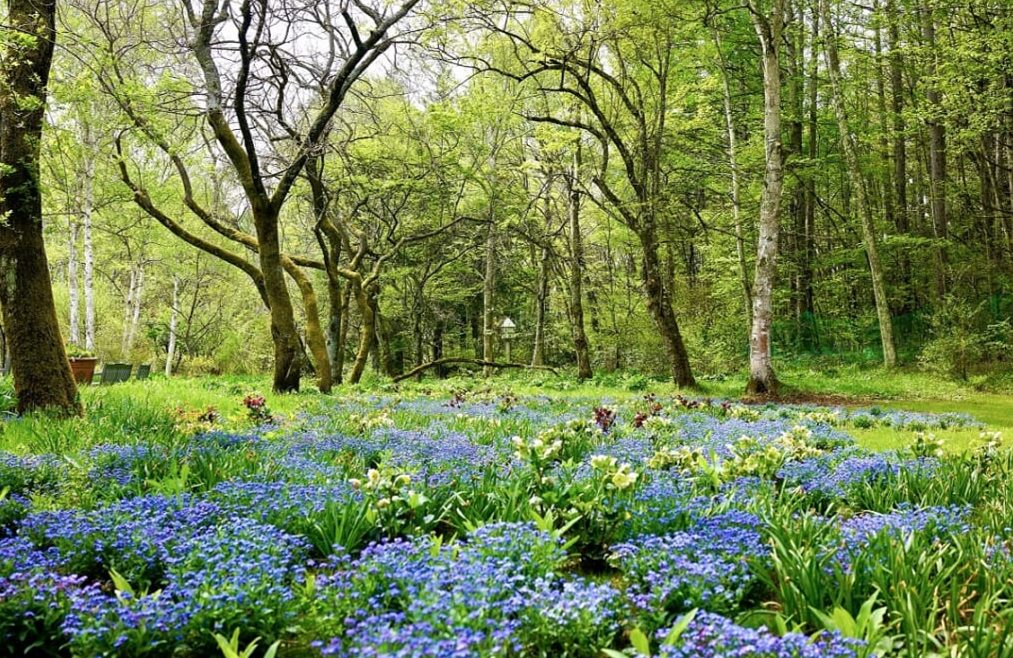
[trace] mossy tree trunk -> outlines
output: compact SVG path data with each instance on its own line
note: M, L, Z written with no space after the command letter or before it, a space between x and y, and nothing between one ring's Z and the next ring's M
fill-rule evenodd
M580 221L580 198L581 194L578 183L581 163L581 146L578 138L575 150L571 171L566 178L568 206L568 222L571 260L570 267L570 302L572 331L577 364L577 379L589 379L593 376L589 353L589 343L584 324L583 294L582 279L586 269L586 265Z
M642 274L647 303L647 309L658 328L664 344L673 380L679 387L695 387L696 383L672 303L670 292L662 281L662 271L658 257L658 245L656 227L653 219L646 219L638 232L643 255Z
M304 365L303 352L295 319L294 310L285 279L280 246L279 226L277 214L266 208L260 209L254 207L254 219L259 247L259 259L269 306L271 332L274 344L274 368L273 389L279 393L299 390L301 373Z
M0 308L11 351L13 375L19 413L46 408L73 415L80 412L76 386L70 369L58 323L43 235L39 164L46 92L55 39L55 0L8 0L7 29L30 37L19 41L17 48L6 43L0 82Z

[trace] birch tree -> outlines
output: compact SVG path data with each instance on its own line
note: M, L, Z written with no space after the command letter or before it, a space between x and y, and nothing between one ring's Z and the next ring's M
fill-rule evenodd
M749 2L750 15L760 43L763 81L763 111L765 167L758 228L757 254L753 287L749 360L750 374L746 389L749 394L773 393L777 391L778 383L771 360L771 334L773 318L773 299L780 232L781 212L781 198L784 174L781 135L781 85L780 52L784 20L784 0L772 0L769 8L762 8L758 2Z

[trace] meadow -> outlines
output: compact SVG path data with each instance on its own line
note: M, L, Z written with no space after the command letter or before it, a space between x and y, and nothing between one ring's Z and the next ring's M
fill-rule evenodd
M1001 438L1013 419L1008 398L942 384L839 373L836 388L853 396L838 403L743 403L734 399L738 380L711 381L693 395L638 376L584 383L548 376L373 385L335 395L260 396L266 381L238 378L159 380L85 390L86 418L6 417L0 428L0 654L14 656L209 656L670 657L1013 657L1013 457ZM815 373L797 393L823 385Z

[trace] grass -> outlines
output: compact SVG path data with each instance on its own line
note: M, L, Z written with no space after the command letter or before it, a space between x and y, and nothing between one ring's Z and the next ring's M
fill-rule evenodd
M248 393L267 392L271 411L288 417L322 397L311 387L296 395L270 395L270 378L225 376L166 380L157 377L145 382L130 382L108 387L88 387L81 390L82 400L88 412L86 419L57 420L37 416L0 422L0 450L21 453L32 450L60 453L65 445L91 445L110 441L128 443L158 433L173 433L173 411L180 408L198 412L214 407L227 421L246 417L241 399ZM788 364L778 370L788 398L860 406L875 405L886 408L935 413L948 412L967 412L993 430L1003 431L1007 438L1013 436L1013 393L981 392L968 384L942 379L922 372L900 369L865 368L852 365L828 365L824 367L801 367ZM664 396L677 391L667 381L628 374L604 374L584 384L567 378L515 373L496 376L489 385L523 394L551 393L555 397L586 396L618 399L640 396L649 391ZM878 427L850 430L860 444L873 450L902 449L911 441L911 434ZM701 380L701 390L683 392L687 395L739 399L746 384L742 374ZM978 429L936 430L935 435L943 439L948 450L959 453L980 443ZM463 379L442 382L431 380L406 386L445 388L483 386L481 380ZM379 379L366 386L393 391ZM338 387L334 394L339 397L351 387Z
M247 415L241 401L246 394L270 391L270 381L265 377L206 377L190 379L173 379L155 378L141 382L135 381L109 386L82 387L79 392L86 411L85 418L52 418L40 413L0 422L0 450L21 454L28 452L64 453L69 446L90 446L108 442L127 443L151 439L153 435L171 436L175 431L176 409L198 412L213 408L231 425ZM319 395L313 391L302 394L269 397L272 411L287 416L293 415L308 399Z
M877 427L875 428L860 429L848 428L848 433L854 436L859 445L869 449L878 451L899 449L907 446L912 442L913 436L911 432L900 432L891 428ZM974 428L957 428L944 430L933 430L932 434L943 440L943 449L956 455L975 448L984 443L980 437L981 430Z
M993 394L970 393L960 399L904 399L888 402L880 406L896 409L933 413L956 412L968 413L986 425L986 429L1000 431L1008 439L1013 437L1013 396ZM888 428L871 428L867 429L852 429L851 433L862 446L875 450L895 449L906 445L911 436L895 432ZM973 449L982 443L978 429L956 428L945 430L937 430L933 433L944 441L944 448L948 451L957 454Z
M944 379L922 372L906 369L863 368L856 366L829 366L825 368L793 368L789 366L780 371L787 396L804 399L808 396L833 396L836 403L857 406L878 406L892 409L932 413L956 412L969 414L986 425L986 429L1001 431L1007 439L1013 437L1013 391L983 392L967 383ZM911 434L883 427L848 430L862 446L875 450L903 449L911 440ZM943 439L946 450L956 454L972 449L981 443L979 429L957 428L934 431L937 437ZM738 398L745 386L745 377L737 376L704 383L704 389L709 394L721 397Z

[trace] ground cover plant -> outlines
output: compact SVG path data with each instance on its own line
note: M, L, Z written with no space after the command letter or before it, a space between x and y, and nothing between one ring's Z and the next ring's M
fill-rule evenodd
M0 644L8 656L617 656L1013 656L1013 502L1013 460L998 431L967 414L901 411L881 406L754 404L613 386L564 391L566 380L424 383L331 395L261 396L242 379L134 384L129 392L103 393L89 420L26 418L0 424ZM886 428L895 438L893 450L873 451L858 444L851 433ZM940 437L954 431L976 435L965 450L954 454Z

